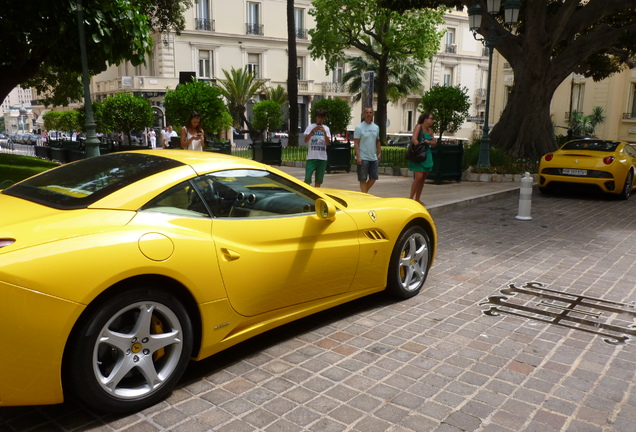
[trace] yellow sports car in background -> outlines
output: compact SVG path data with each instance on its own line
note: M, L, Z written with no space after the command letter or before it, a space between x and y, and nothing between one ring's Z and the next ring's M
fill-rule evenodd
M327 189L315 189L274 168L248 160L211 153L167 150L114 153L71 163L30 178L0 192L0 327L4 329L0 349L0 406L60 403L69 394L101 411L122 412L140 410L163 399L178 382L190 359L200 360L255 335L313 313L383 290L400 299L414 296L421 290L433 261L437 238L434 223L426 209L411 199L381 198L356 192Z
M545 155L541 159L539 169L539 190L543 193L548 193L566 186L603 192L617 195L622 199L628 199L634 187L634 174L636 170L636 151L630 144L621 141L603 140L592 138L569 141L556 151Z

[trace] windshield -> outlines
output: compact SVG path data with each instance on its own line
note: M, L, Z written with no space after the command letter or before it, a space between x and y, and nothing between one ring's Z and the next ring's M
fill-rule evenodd
M86 159L50 170L5 189L1 193L21 198L51 207L61 209L74 209L85 208L102 198L124 187L142 179L163 171L183 165L181 162L153 155L132 153L117 153Z
M579 140L575 141L571 141L563 145L562 150L584 150L599 151L608 152L615 151L619 144L619 142L614 141L592 140Z

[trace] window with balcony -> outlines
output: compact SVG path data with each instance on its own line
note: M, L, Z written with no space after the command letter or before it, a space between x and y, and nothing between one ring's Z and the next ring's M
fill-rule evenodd
M295 26L296 38L301 39L308 39L308 35L307 30L304 23L304 9L295 8L294 10Z
M297 77L298 81L302 81L306 79L305 77L304 62L304 57L297 57Z
M578 84L574 83L572 86L571 103L572 111L582 112L583 108L584 94L584 84Z
M212 20L210 10L211 12L210 1L212 0L198 0L197 5L197 16L195 25L195 29L199 30L214 31L214 20Z
M260 78L260 56L259 54L249 53L248 56L248 60L247 69L248 73L253 74L255 78Z
M256 35L263 35L263 26L261 23L261 7L260 3L252 2L247 2L247 10L248 14L247 18L246 31L247 34Z
M446 33L444 37L445 37L445 52L448 53L453 53L453 54L457 52L457 46L455 42L455 29L451 28L448 28Z
M443 73L443 85L446 86L451 86L453 85L452 78L453 73L453 69L449 67L445 67Z
M198 78L212 78L212 64L213 52L208 50L198 50Z

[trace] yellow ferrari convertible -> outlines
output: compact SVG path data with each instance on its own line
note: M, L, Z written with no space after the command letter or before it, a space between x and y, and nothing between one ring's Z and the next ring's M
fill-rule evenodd
M322 310L383 290L398 298L408 298L420 292L434 258L437 237L433 219L420 203L402 198L380 198L357 192L328 189L315 189L274 168L248 160L218 154L176 150L114 153L71 163L30 178L0 191L0 327L4 329L0 353L0 406L61 403L69 395L101 411L124 412L140 410L164 399L178 382L190 360L200 360L262 332Z
M628 199L634 187L634 177L636 170L636 150L626 142L587 138L569 141L556 151L543 156L540 162L539 171L539 191L546 194L566 187L589 190L617 195L620 199Z

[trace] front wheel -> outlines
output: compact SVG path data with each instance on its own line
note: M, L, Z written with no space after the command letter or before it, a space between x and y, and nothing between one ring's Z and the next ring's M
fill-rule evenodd
M71 343L66 371L72 393L85 403L101 411L118 412L138 411L154 404L165 398L183 374L190 358L193 345L192 326L186 310L180 302L171 294L149 288L138 288L109 297L82 323Z
M421 226L411 226L400 234L393 250L390 262L387 280L387 290L389 294L395 297L403 299L409 298L418 294L422 287L426 279L431 262L432 253L431 242L427 233Z

